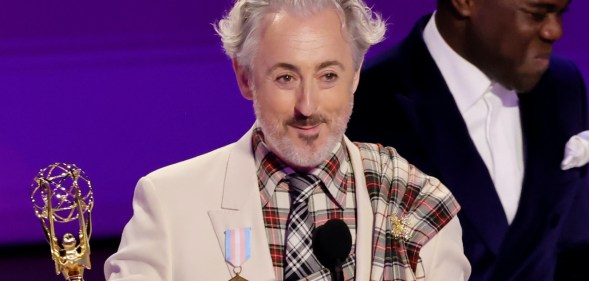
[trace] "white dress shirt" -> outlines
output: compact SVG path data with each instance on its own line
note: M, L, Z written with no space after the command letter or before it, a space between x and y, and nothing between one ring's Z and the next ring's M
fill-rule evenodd
M516 214L521 193L523 174L523 159L522 138L518 98L515 91L506 89L501 85L491 80L480 70L462 57L449 46L442 37L437 28L434 14L424 29L423 36L426 45L443 76L467 126L469 134L488 170L506 215L508 223L512 222Z

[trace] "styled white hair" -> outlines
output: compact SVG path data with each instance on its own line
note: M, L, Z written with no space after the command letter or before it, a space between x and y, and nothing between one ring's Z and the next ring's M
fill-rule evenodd
M259 40L257 31L260 27L261 22L265 15L285 9L303 15L315 13L327 7L332 7L336 8L342 20L342 28L350 41L354 57L354 67L358 69L369 47L383 40L386 29L386 24L380 15L376 13L361 0L237 0L233 7L224 18L214 25L216 31L221 38L225 52L229 57L238 61L240 65L244 66L251 70L254 52Z

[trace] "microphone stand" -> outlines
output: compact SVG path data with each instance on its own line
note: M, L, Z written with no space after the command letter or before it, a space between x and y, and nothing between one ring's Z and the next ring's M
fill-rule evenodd
M343 263L339 258L338 260L337 258L336 263L333 268L330 268L331 276L332 277L331 280L334 281L344 281L342 263Z

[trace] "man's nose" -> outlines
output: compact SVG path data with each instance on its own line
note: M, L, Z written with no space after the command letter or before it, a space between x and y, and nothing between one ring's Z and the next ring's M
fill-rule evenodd
M302 115L307 117L312 115L317 112L318 104L318 91L311 83L307 82L308 83L300 83L302 85L297 94L296 111Z
M540 32L540 36L545 40L549 42L553 43L557 41L562 37L563 33L562 20L562 16L558 14L552 14L547 17L546 21L542 27Z

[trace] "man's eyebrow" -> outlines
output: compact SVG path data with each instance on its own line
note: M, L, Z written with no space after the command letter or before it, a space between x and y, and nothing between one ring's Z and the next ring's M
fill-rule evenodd
M337 66L341 68L343 70L345 70L345 66L340 62L336 60L329 60L331 61L326 61L320 64L316 69L317 70L318 70L331 66Z
M558 11L560 12L568 10L569 7L572 1L573 0L570 0L564 7L559 10L558 6L556 4L550 3L540 2L526 3L526 6L537 9L542 9L550 12L554 12Z
M297 73L300 73L300 69L294 65L287 63L278 63L274 65L267 71L267 74L269 74L273 72L275 70L279 68L283 68Z
M288 63L277 63L270 68L269 68L267 72L268 74L272 73L275 69L281 68L289 70L298 73L300 73L300 69L296 66ZM321 63L321 64L316 67L316 70L320 70L327 67L331 66L335 66L339 67L343 70L345 70L345 66L340 62L336 60L329 60L331 61L326 61Z

